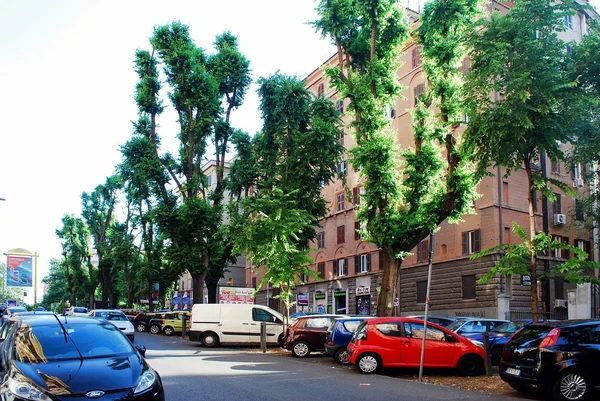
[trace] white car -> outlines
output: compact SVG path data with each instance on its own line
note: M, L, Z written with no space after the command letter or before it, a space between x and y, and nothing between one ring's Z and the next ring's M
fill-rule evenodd
M134 336L135 332L133 324L129 320L125 314L121 310L101 309L97 309L89 312L89 316L106 320L114 325L121 330L121 332L129 338L132 343L134 340Z
M64 314L66 316L72 316L87 317L89 312L87 308L83 307L78 307L74 306L67 309Z

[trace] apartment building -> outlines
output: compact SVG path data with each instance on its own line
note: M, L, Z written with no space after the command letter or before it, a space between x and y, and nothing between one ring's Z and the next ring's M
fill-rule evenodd
M514 221L524 228L528 227L527 177L523 169L506 178L504 169L498 168L480 182L477 191L482 195L475 203L476 214L464 216L464 222L457 224L442 223L435 236L429 310L431 314L445 316L474 316L494 318L521 317L530 313L530 284L527 277L499 277L482 284L476 282L496 264L497 254L471 261L472 254L505 243L515 243L519 241L510 229ZM373 315L377 301L377 289L381 282L382 254L377 246L362 239L359 231L361 223L356 219L356 208L360 203L362 179L347 158L338 165L339 177L345 176L345 186L341 178L323 188L323 194L329 203L329 214L320 221L315 242L311 244L314 265L310 268L319 272L319 280L305 277L296 289L298 303L295 310ZM419 46L409 42L403 52L403 64L396 74L404 89L402 95L387 112L391 127L397 134L397 143L400 148L413 146L410 109L415 106L417 97L425 90ZM548 213L544 213L542 194L536 194L536 231L543 231L545 218L550 233L557 238L590 252L594 243L593 233L582 226L583 216L575 197L567 196L556 189L556 201L548 205ZM394 301L394 312L398 315L418 314L424 312L430 239L424 239L402 263L397 286L398 297ZM569 166L556 160L540 160L537 168L547 167L547 175L567 183L578 193L584 193L591 183L585 182L584 166ZM340 98L319 67L306 78L305 87L317 96L324 96L334 102L343 114L348 101ZM550 311L555 316L566 317L568 293L577 286L556 281L550 283L544 291ZM582 11L570 19L569 28L563 35L564 40L580 40L587 30L588 11ZM262 288L256 298L256 302L277 307L272 289ZM544 270L544 263L557 264L570 257L566 252L557 252L539 261L539 270ZM590 313L599 309L597 290L588 285L583 293L589 297ZM246 271L247 284L255 287L262 273L248 265ZM350 131L347 127L339 140L348 150L356 145ZM489 8L506 13L511 4L491 1ZM337 59L334 55L320 67L336 64ZM410 12L409 19L418 23L418 13ZM469 61L465 59L463 66L469 69Z

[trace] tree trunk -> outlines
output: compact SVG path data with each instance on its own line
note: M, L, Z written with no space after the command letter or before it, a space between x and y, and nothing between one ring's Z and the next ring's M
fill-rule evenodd
M528 179L528 196L530 239L531 242L530 247L530 276L531 282L530 293L532 316L533 322L538 322L538 307L537 276L537 258L533 241L536 234L534 207L532 190L533 186L533 181L531 167L527 161L525 167Z
M134 285L133 280L130 280L128 283L128 293L127 306L128 308L132 308L133 307L134 295L135 295L134 290Z
M199 304L203 303L204 297L204 283L206 274L206 270L201 273L191 273L193 285L193 304Z
M205 282L207 289L208 303L217 303L217 295L218 283L219 279L218 278L210 277L206 277Z
M387 246L382 248L383 262L383 274L382 281L377 301L377 308L376 315L379 317L388 316L392 316L393 308L393 302L399 269L401 264L401 261L396 262L393 249ZM397 298L400 298L399 293Z

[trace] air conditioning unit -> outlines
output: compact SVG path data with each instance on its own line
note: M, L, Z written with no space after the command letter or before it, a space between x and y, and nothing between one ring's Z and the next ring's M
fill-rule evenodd
M566 299L555 299L554 302L554 308L567 308L568 304Z
M584 180L581 178L576 178L573 183L573 187L583 187L584 185Z
M566 224L566 215L562 214L554 214L554 225L562 225Z

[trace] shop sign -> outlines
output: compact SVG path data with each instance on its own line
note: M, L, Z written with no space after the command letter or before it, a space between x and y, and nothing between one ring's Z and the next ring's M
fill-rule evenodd
M327 298L325 297L327 296L323 293L315 293L315 300L319 300Z
M531 286L531 277L528 275L521 275L520 282L522 286Z
M356 296L370 295L370 287L366 286L361 286L356 288Z
M309 299L308 294L298 293L297 296L297 305L300 306L305 306L309 305Z
M334 292L334 296L337 297L345 297L346 295L346 290L335 290Z

